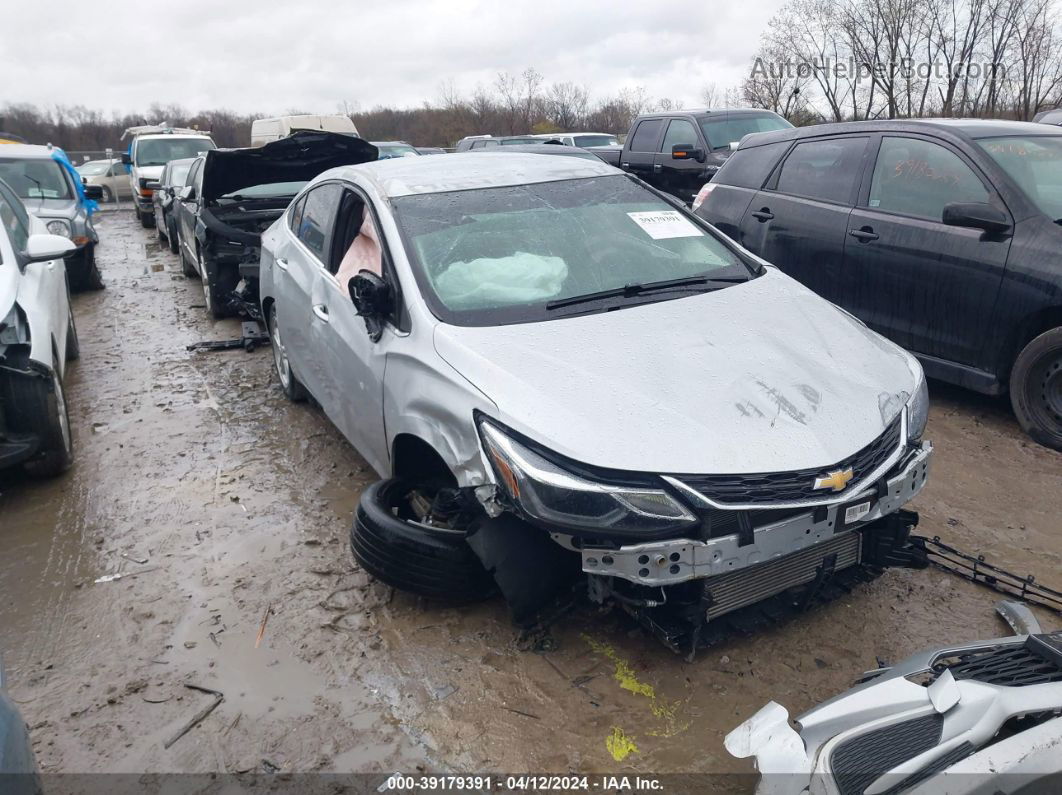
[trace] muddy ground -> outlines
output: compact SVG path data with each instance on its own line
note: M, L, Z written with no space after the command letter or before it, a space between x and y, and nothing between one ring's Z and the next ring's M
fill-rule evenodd
M996 595L936 570L894 571L796 622L713 650L688 664L617 616L582 607L556 624L546 651L523 650L500 601L460 609L428 604L370 581L349 555L348 529L359 492L375 476L315 407L287 404L273 380L270 352L188 353L187 343L238 336L238 322L208 320L199 282L182 277L177 259L127 213L109 213L101 219L98 255L107 290L74 297L83 357L71 366L67 389L76 440L76 467L56 481L40 482L0 473L0 644L13 695L29 723L41 767L46 771L413 771L417 764L448 771L713 772L750 770L722 750L723 734L772 698L798 712L850 685L857 673L934 644L1007 634L991 609ZM937 447L930 484L917 502L923 531L1062 589L1062 457L1025 439L1004 403L935 384L928 434ZM222 691L226 699L206 720L167 750L163 743L211 697L182 687L188 682ZM619 762L606 741L621 732L637 748ZM94 579L116 572L131 576L95 585Z

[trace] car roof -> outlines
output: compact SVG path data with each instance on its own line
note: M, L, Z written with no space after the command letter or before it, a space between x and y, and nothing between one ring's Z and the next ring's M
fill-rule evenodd
M543 143L541 144L522 144L506 146L486 147L474 150L473 154L508 154L531 153L537 154L570 157L597 158L595 154L582 147Z
M500 167L500 159L483 157L478 151L449 154L445 157L397 158L341 167L328 171L326 175L368 180L382 195L390 197L490 188L617 175L624 173L602 161L573 157L551 157L536 154L513 152L504 160L505 168Z
M685 108L666 111L658 111L640 114L638 118L669 117L678 115L701 116L711 116L715 115L726 116L744 114L778 116L772 111L761 108L702 108Z
M405 146L412 146L408 142L399 140L390 140L388 141L370 141L370 143L375 146L402 145Z
M52 157L53 152L60 151L55 148L42 145L20 144L5 144L0 149L0 157L9 158L24 159L39 158L43 159Z
M821 124L753 134L750 146L759 146L775 142L837 134L864 132L899 132L918 133L935 132L954 139L961 140L1021 135L1026 136L1058 135L1058 131L1047 125L1019 121L968 119L908 119L895 120L861 121Z

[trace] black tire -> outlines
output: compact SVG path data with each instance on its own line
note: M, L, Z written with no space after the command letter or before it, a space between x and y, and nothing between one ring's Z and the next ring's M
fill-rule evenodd
M306 400L308 395L307 391L298 379L290 365L281 337L277 319L276 307L274 302L270 307L267 319L267 324L271 339L271 344L274 356L274 368L280 385L286 397L293 402L302 402Z
M1048 331L1038 336L1026 345L1015 362L1010 379L1010 393L1013 410L1023 430L1038 443L1056 450L1062 450L1062 326Z
M65 356L67 361L76 360L80 358L80 347L72 307L69 303L69 295L68 297L68 328L65 348L66 348Z
M228 301L228 297L235 289L239 280L234 268L228 267L224 270L219 272L216 265L208 260L204 260L201 251L197 250L197 255L199 259L205 301L208 313L215 319L225 318L232 314Z
M144 213L138 209L137 212L140 222L143 228L153 228L155 225L155 221L153 213Z
M103 289L104 285L94 255L95 244L89 243L75 256L65 261L70 289L77 292L90 291Z
M368 487L361 496L351 532L351 546L354 557L370 575L398 589L449 602L467 602L480 600L492 595L496 589L494 582L466 541L466 535L427 527L394 515L392 511L403 504L409 485L397 478L377 482Z
M73 444L62 381L59 375L58 362L53 361L51 378L8 373L0 384L8 412L8 421L13 429L39 434L40 446L35 457L23 464L24 469L33 476L52 477L68 469L73 461ZM15 370L27 370L29 358L23 351L8 356L8 363Z

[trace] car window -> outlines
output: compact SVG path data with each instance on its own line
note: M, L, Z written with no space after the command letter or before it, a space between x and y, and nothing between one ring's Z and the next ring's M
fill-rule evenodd
M700 120L700 125L710 147L714 150L726 149L734 142L739 142L748 134L793 128L792 124L774 113L764 112L759 114L748 114L735 117L727 115L706 117Z
M112 165L107 175L113 177L121 176L127 173L124 166L121 162L117 162Z
M192 165L186 180L185 186L196 186L198 196L198 175L201 169L202 161L201 159L197 159Z
M338 183L328 183L315 188L308 192L305 198L301 217L296 234L300 241L324 264L328 261L331 236L337 213L342 190Z
M570 299L607 291L626 292L632 285L691 279L704 282L720 279L719 288L751 278L751 271L739 255L683 212L627 176L613 176L397 197L392 200L396 218L407 242L406 248L420 289L437 317L458 325L488 325L547 320L559 317ZM697 289L662 293L646 300L667 300L690 296ZM582 305L573 311L588 311Z
M1005 170L1032 202L1052 220L1062 221L1062 136L1024 136L979 140L978 144Z
M763 146L742 148L733 153L712 180L713 183L755 189L761 189L774 167L790 146L790 142L781 142Z
M874 171L868 204L870 208L938 221L942 220L944 205L956 202L988 202L991 196L977 175L959 156L943 146L920 139L896 137L886 137L882 141Z
M9 196L4 192L0 192L0 221L7 233L13 249L17 252L25 251L29 236L28 227L28 217L20 202L16 205L17 200Z
M665 153L670 153L674 145L686 145L694 147L698 146L698 139L695 127L692 123L684 119L672 119L668 126L661 149Z
M861 174L861 167L868 140L864 137L853 137L803 142L795 146L783 165L778 178L776 190L781 193L833 202L850 203Z
M297 235L302 222L302 218L306 200L306 196L304 195L293 203L291 211L289 215L289 227L293 234Z
M665 120L661 119L648 119L640 122L635 130L630 147L630 151L637 152L656 152L656 142L658 139Z

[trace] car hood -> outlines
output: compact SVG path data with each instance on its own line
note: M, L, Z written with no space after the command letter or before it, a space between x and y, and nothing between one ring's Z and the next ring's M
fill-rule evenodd
M339 166L356 164L376 160L378 156L377 148L363 139L354 136L320 131L300 131L261 147L207 150L203 171L202 197L206 202L250 186L281 182L308 181L324 171Z
M910 355L777 270L769 267L761 278L715 292L620 310L546 322L495 327L436 326L435 343L438 354L498 406L500 421L562 455L592 465L622 470L668 473L753 473L822 467L834 464L877 438L917 388L920 367Z
M158 166L139 166L135 167L136 176L138 179L153 180L159 180L165 167L159 164Z
M29 212L44 218L63 218L72 219L78 212L78 201L70 199L51 199L29 198L22 201Z

